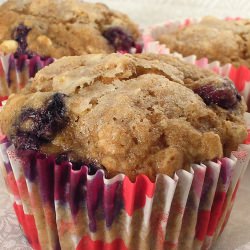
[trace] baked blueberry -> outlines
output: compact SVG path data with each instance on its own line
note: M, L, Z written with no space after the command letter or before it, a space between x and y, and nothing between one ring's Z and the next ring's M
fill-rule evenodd
M31 28L28 27L21 23L15 28L15 29L12 36L15 41L17 41L18 45L17 52L15 53L19 54L30 54L30 52L26 53L28 52L26 50L28 45L27 42L27 36L31 29Z
M25 109L21 112L16 125L17 129L16 135L11 138L16 148L20 150L25 149L38 150L42 144L50 142L55 137L56 133L65 127L68 121L68 118L66 114L66 109L65 105L64 100L65 95L60 93L56 93L45 103L43 108L35 109L31 108Z
M226 79L225 80L222 84L222 85L218 86L211 84L203 85L195 89L194 88L194 92L198 94L204 101L207 105L215 104L223 108L228 109L235 107L240 100L241 102L241 97L237 90L231 81L230 81Z
M131 48L135 46L135 42L132 36L131 36L122 29L123 28L117 27L112 27L104 31L103 35L115 49L115 50L120 51L130 52Z

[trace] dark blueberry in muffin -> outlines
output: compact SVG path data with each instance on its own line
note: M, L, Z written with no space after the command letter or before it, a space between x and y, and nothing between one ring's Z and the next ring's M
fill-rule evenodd
M83 161L79 160L77 161L71 161L72 165L72 169L76 171L81 169L81 168L84 164L83 165Z
M85 159L83 160L78 160L76 161L72 160L71 162L73 166L73 169L78 170L83 166L87 166L88 170L88 174L90 175L94 175L97 171L101 169L105 170L104 166L101 165L97 160L91 159Z
M24 110L19 117L17 125L17 130L16 137L12 138L13 142L17 149L25 149L38 150L41 145L48 142L52 141L58 131L59 131L65 127L68 121L68 118L66 114L66 109L65 105L64 100L65 95L60 93L56 93L46 103L44 108L36 109L29 108Z
M69 160L68 157L67 153L63 153L58 155L57 156L55 160L55 163L59 165L63 163L63 162L67 162Z
M105 170L104 166L103 166L96 161L92 160L93 161L89 161L86 165L88 166L88 173L89 175L93 175L100 169L101 169Z
M48 141L51 141L54 137L54 135L64 127L65 127L68 120L66 116L66 109L65 104L63 99L64 95L59 93L55 93L52 98L48 100L48 101L45 108L40 111L40 122L37 127L38 127L37 133L38 137Z
M118 27L113 27L109 28L103 32L103 35L109 42L117 51L124 51L128 52L132 49L131 48L135 46L135 43L133 37L126 33L125 31Z
M28 45L27 42L27 36L31 28L29 28L23 24L22 23L17 26L12 35L14 40L17 41L18 45L18 48L16 54L30 54L30 52L26 51Z
M41 142L37 136L27 132L18 131L16 135L12 139L13 142L17 150L38 150L41 144Z
M72 165L72 169L76 171L81 169L81 167L86 166L88 169L88 173L89 175L93 175L100 169L101 169L105 170L104 166L103 166L97 162L99 161L87 159L83 160L77 160L71 159L72 156L70 152L66 153L63 153L58 155L56 158L55 162L60 165L61 164L64 162L70 162Z
M80 170L82 166L86 166L88 169L88 174L90 175L94 175L97 171L101 169L105 170L104 165L103 167L100 163L99 164L97 160L89 159L86 159L82 160L70 160L70 161L72 164L72 168L75 170Z
M49 99L47 103L47 107L42 111L42 115L44 124L44 126L46 122L47 127L49 123L49 128L55 132L58 130L61 130L65 125L65 121L68 119L65 119L66 109L64 101L65 94L57 93L53 95L51 99ZM56 125L56 127L54 126L52 125Z
M221 86L217 86L210 84L204 85L194 89L194 92L198 94L203 100L207 105L215 104L223 108L228 109L235 107L236 104L240 101L241 101L241 97L232 82L226 79L225 80Z

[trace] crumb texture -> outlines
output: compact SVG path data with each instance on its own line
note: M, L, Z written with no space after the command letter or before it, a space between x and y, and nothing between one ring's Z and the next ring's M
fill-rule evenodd
M243 116L246 106L244 102L233 87L229 79L225 79L209 71L199 69L170 56L146 55L97 54L74 57L65 57L38 72L32 83L19 93L10 97L1 114L0 119L1 129L15 144L20 149L36 149L48 154L63 154L75 161L79 160L97 163L105 168L109 177L113 176L118 173L124 173L133 179L140 173L146 174L153 180L158 173L163 173L172 176L175 171L182 168L189 169L190 163L198 163L228 155L231 151L236 149L246 136L246 128L243 121ZM196 89L210 89L208 98L202 90L199 94ZM223 99L228 90L230 98Z

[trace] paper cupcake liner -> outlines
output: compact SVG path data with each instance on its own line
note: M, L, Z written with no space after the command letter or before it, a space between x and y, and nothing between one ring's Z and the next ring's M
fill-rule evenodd
M37 55L30 58L25 54L15 57L13 53L8 55L0 55L0 97L8 96L13 93L17 92L26 85L31 77L34 77L37 72L42 68L48 65L55 60L51 58L43 58Z
M179 170L173 178L160 174L153 184L145 175L139 175L133 184L126 175L120 174L111 179L107 179L102 170L98 170L95 175L90 175L86 166L75 169L70 162L65 162L60 165L56 164L53 156L47 156L37 153L33 153L18 155L14 147L5 137L0 144L0 154L3 161L2 170L19 222L29 242L34 249L75 249L79 250L96 249L122 250L155 249L209 249L223 229L229 215L240 180L250 159L250 145L240 145L239 150L232 153L231 158L223 158L217 162L209 162L200 165L196 164L192 165L191 171Z
M1 169L12 200L14 209L20 224L29 242L35 250L45 249L108 250L128 250L149 249L154 250L176 249L180 250L209 249L223 230L231 212L240 181L249 162L250 156L250 145L240 145L239 150L232 153L231 158L224 158L217 162L208 162L204 164L193 164L190 172L179 170L173 178L163 175L158 175L154 184L145 175L138 175L135 184L131 182L127 176L120 174L111 179L106 179L103 170L97 171L95 175L89 175L86 165L76 170L69 161L60 165L56 164L53 156L46 157L42 154L34 153L28 155L18 156L13 145L3 136L0 146L0 155L2 159ZM207 59L197 60L194 55L183 59L199 66L212 69L222 75L228 75L229 69L228 65L221 67L219 63L208 64ZM151 51L160 49L154 42L148 44ZM246 121L250 126L250 115L246 113ZM250 137L246 142L250 141Z
M245 98L248 107L248 111L250 111L250 69L245 66L236 67L231 64L226 64L223 67L219 61L208 63L208 59L204 57L198 60L196 56L192 55L187 57L183 57L180 53L170 53L170 49L164 44L160 44L157 40L160 34L173 32L188 25L197 23L201 20L197 19L193 19L189 18L184 20L174 21L169 20L164 23L152 26L144 30L143 35L143 40L144 46L143 53L151 53L166 54L170 54L190 63L195 64L200 67L210 69L217 73L221 74L230 78L234 82L236 87L240 93ZM226 18L226 20L239 19L241 18Z

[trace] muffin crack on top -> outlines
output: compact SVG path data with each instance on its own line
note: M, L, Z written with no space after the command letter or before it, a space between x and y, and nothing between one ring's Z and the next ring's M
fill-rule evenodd
M213 160L229 155L245 139L247 132L243 117L246 107L244 100L240 96L230 80L215 74L207 70L202 70L190 64L185 63L174 57L162 55L140 54L134 55L124 54L96 54L74 57L65 57L38 72L36 76L28 86L19 93L11 96L0 115L0 121L1 129L14 144L18 150L35 150L42 153L55 155L60 161L67 159L76 163L91 166L91 174L100 168L105 169L107 177L111 177L119 173L123 173L133 179L139 174L145 174L153 180L158 173L166 174L172 176L176 170L183 168L189 170L190 164ZM47 103L56 103L51 106Z
M199 58L205 57L209 59L210 62L218 60L223 64L230 63L236 66L245 65L250 67L250 19L223 20L213 17L204 17L200 22L189 25L174 32L160 34L157 38L160 42L165 44L173 52L178 52L184 55L184 56L195 55Z
M89 3L78 0L63 0L59 2L55 0L44 0L46 1L32 0L21 1L15 0L10 0L0 6L0 50L6 53L20 51L20 41L14 37L14 31L21 26L27 30L26 39L27 51L21 50L22 54L25 52L29 54L33 53L43 56L48 56L58 58L63 56L78 55L89 53L109 53L120 50L130 51L139 37L139 31L137 25L132 22L126 15L116 11L111 10L103 4L97 3Z

